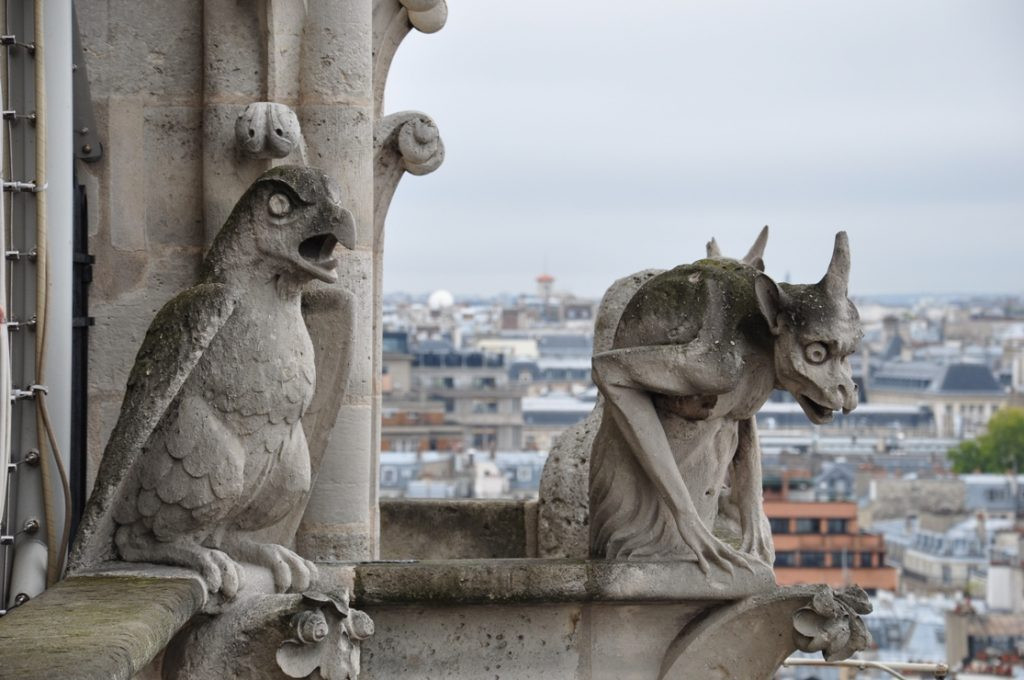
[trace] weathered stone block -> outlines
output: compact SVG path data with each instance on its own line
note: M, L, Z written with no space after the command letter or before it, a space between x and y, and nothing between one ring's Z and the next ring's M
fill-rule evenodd
M78 680L127 680L150 662L205 602L205 588L201 581L180 570L166 570L169 578L131 573L76 577L59 583L25 605L10 612L0 620L0 678L7 680L51 680L55 678L74 678Z
M528 544L529 522L533 518L526 503L519 501L494 501L464 500L444 501L401 499L382 499L380 503L381 519L381 558L386 560L401 559L433 560L450 559L522 558L531 556ZM438 531L443 531L444 539L438 540Z

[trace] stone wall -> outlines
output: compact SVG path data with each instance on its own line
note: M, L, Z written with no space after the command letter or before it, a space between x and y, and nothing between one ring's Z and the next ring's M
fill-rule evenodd
M317 379L330 398L315 400L305 424L315 479L305 515L288 520L299 527L296 543L309 556L324 559L366 559L377 552L377 480L380 404L378 304L383 222L391 196L403 172L429 173L444 156L434 127L418 129L412 142L399 149L405 122L427 125L409 114L379 118L386 64L371 60L387 37L388 58L411 27L404 7L395 0L278 0L270 4L229 1L86 0L76 4L99 133L106 151L95 164L79 164L80 181L87 187L91 231L89 247L96 257L90 300L96 323L91 333L89 361L88 483L91 489L101 453L117 416L127 376L150 320L166 301L193 282L204 250L245 188L273 164L308 164L325 169L340 184L344 206L356 217L356 248L338 251L340 281L334 288L346 298L346 313L324 312L329 319L312 333L314 345L348 358ZM272 100L301 124L301 140L282 158L243 152L236 143L235 121L248 105ZM405 153L425 153L416 163Z
M202 190L202 108L203 62L201 22L203 7L199 0L179 0L175 2L80 0L76 5L96 116L97 131L104 145L104 157L96 163L78 163L78 180L86 186L90 224L89 248L96 258L89 307L96 324L90 330L88 452L90 489L103 447L118 414L127 376L151 319L164 303L194 281L204 246Z
M371 607L367 609L380 630L402 630L402 635L376 635L363 644L361 679L498 678L505 680L531 680L537 678L593 680L649 680L658 677L665 650L676 635L701 610L698 604L650 604L644 605L571 603L567 604L472 607Z
M457 500L453 501L382 499L380 503L381 523L381 559L392 560L484 559L536 557L537 503L508 500ZM438 531L443 531L443 539L439 540Z

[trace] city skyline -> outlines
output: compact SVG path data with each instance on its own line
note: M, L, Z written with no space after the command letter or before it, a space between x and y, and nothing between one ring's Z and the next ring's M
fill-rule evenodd
M1018 38L1024 7L1015 2L785 3L764 4L650 1L631 5L521 2L501 6L452 3L443 41L420 35L395 60L385 104L387 112L411 108L432 112L447 146L447 160L434 175L401 182L392 206L385 245L384 290L448 290L481 295L523 289L545 269L583 296L599 297L615 278L649 267L666 268L702 257L705 241L715 236L726 254L743 254L764 223L772 229L765 258L769 275L798 282L816 281L826 267L835 230L849 231L852 254L851 292L856 295L921 292L1024 293L1017 262L1024 245L1024 45Z
M859 294L852 290L849 295L854 302L866 302L898 307L919 302L927 302L931 304L963 303L973 301L1003 301L1011 299L1024 303L1024 293L992 291L917 291L911 290L906 292L879 292ZM526 295L538 295L536 288L530 288L531 281L526 281L520 289L481 293L473 291L461 291L443 287L431 289L385 289L383 294L385 298L405 296L416 299L427 298L436 292L446 292L452 295L456 304L469 300L511 298ZM563 295L583 299L599 300L604 291L592 296L579 293L574 289L571 282L563 283L558 276L554 276L553 295ZM786 281L785 277L779 277L779 281ZM541 272L550 275L552 272Z

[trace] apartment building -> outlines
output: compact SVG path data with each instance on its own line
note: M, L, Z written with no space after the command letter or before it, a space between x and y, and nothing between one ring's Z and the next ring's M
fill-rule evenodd
M856 584L868 591L883 590L896 590L898 583L898 571L885 565L885 550L882 536L862 532L858 525L856 504L851 502L812 502L783 499L773 500L765 500L765 510L770 522L776 555L775 564L776 579L780 585L792 585L808 583L825 583L834 587Z

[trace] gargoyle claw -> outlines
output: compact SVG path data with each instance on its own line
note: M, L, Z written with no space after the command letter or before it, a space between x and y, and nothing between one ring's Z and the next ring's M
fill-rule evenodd
M197 557L203 577L207 583L208 589L211 593L221 592L224 597L229 600L234 599L242 585L242 573L237 563L224 553L218 550L209 549L205 551Z
M697 527L690 524L681 525L680 532L683 539L696 555L698 566L706 576L710 573L711 563L730 576L734 575L736 566L749 570L752 574L756 570L749 556L727 546L701 526Z
M317 567L311 562L304 559L287 548L274 544L261 544L256 559L258 563L269 568L273 572L276 589L280 592L301 592L308 589L317 575Z

